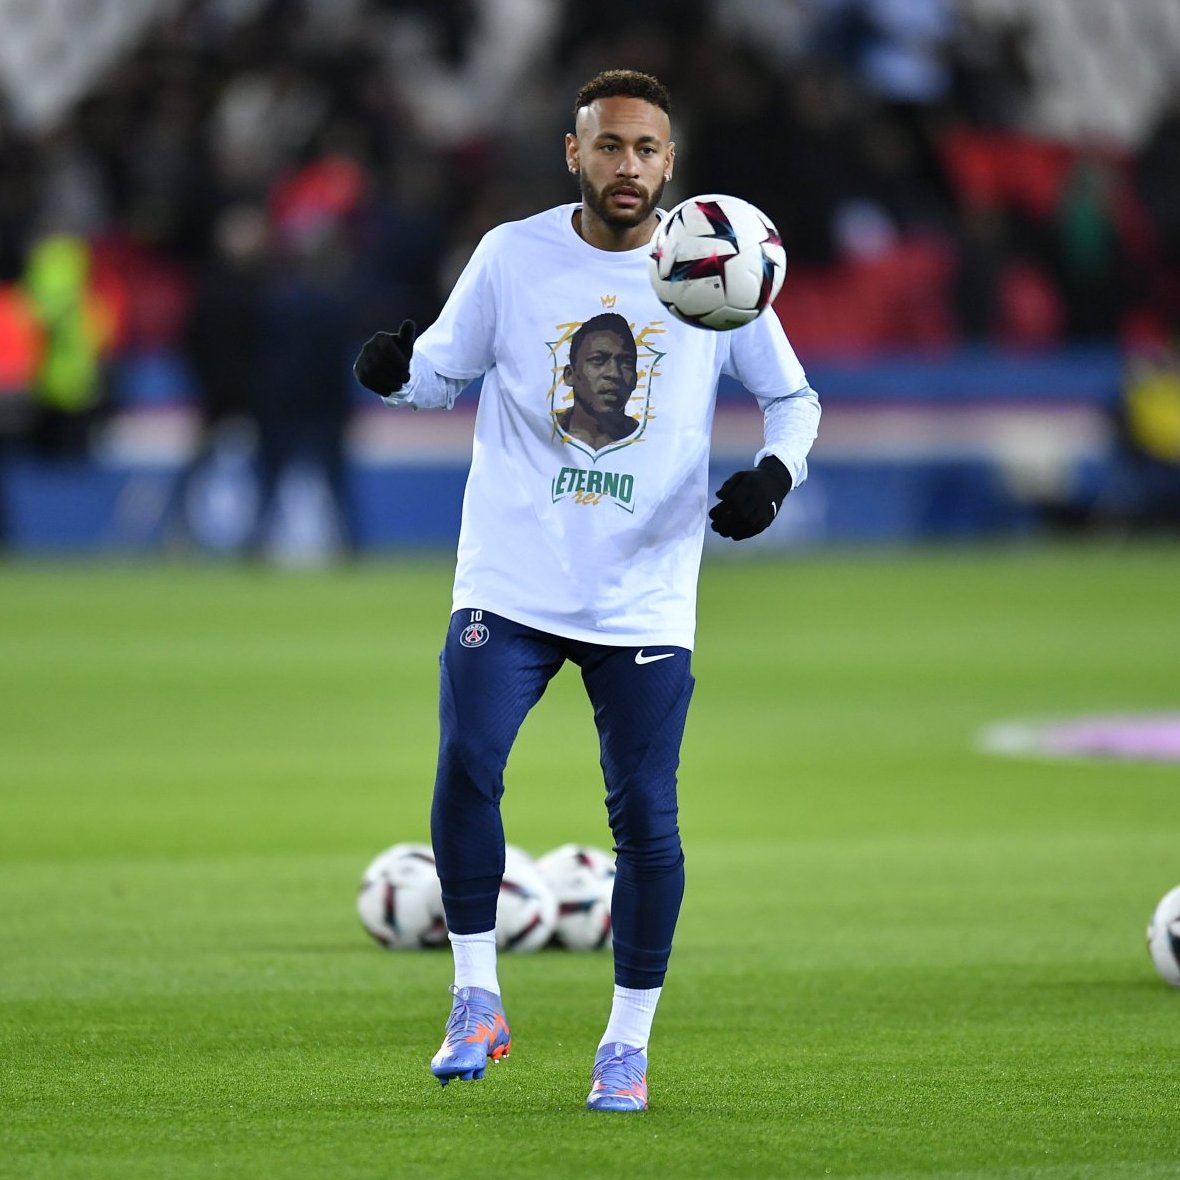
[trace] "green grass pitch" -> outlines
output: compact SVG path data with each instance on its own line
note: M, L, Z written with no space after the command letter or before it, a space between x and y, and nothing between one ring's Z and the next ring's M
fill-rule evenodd
M449 954L383 952L361 932L353 900L363 866L389 842L425 839L436 735L436 658L448 614L450 562L402 559L322 572L165 565L0 566L0 1176L25 1180L430 1177L931 1177L1123 1180L1180 1175L1180 997L1153 973L1143 932L1158 897L1180 881L1180 766L995 758L976 749L980 728L1002 718L1180 709L1180 552L1163 547L987 549L707 562L703 574L694 699L680 782L689 889L651 1049L652 1110L639 1117L585 1113L589 1066L609 1006L610 956L550 951L501 959L516 1051L481 1083L438 1086L427 1070L448 1006ZM571 839L608 847L592 723L576 674L567 668L526 724L508 772L508 839L537 854Z

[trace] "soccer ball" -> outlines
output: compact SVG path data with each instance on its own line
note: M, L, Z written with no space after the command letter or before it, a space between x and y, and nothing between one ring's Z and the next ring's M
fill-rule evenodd
M571 950L591 950L609 948L612 944L611 903L616 869L613 857L601 850L576 844L566 844L542 856L538 862L538 867L555 894L558 904L558 913L555 933L557 941Z
M1180 988L1180 885L1166 894L1160 901L1154 912L1147 929L1147 944L1154 966L1165 982L1174 987Z
M695 326L720 331L734 329L753 321L772 303L781 288L786 272L786 256L777 229L766 215L749 203L735 196L709 194L690 198L675 206L661 222L652 239L649 257L649 277L658 300L678 319Z
M429 845L416 843L398 843L378 855L365 870L357 897L357 908L363 926L376 941L389 949L409 949L445 946L448 941L441 894L433 853Z
M557 900L532 857L516 846L510 845L506 849L506 865L497 904L496 940L498 949L519 952L534 951L546 945L553 935L557 919Z

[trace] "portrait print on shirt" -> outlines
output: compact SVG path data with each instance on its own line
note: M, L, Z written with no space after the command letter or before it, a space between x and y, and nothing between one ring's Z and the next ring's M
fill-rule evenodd
M550 391L550 408L557 438L597 461L602 455L641 440L652 414L651 401L652 388L662 354L651 345L646 328L637 339L625 317L609 310L580 323L565 325L562 337L550 346L554 379ZM560 351L568 340L568 354L564 365L560 361Z

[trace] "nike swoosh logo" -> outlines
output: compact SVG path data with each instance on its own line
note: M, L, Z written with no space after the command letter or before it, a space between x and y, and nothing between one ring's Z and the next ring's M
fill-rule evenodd
M642 665L669 658L676 654L673 652L663 653L651 655L646 655L642 649L635 654L635 664Z

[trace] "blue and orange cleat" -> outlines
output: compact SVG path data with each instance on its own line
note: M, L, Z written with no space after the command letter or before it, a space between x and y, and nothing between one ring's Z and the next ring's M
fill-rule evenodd
M603 1045L596 1055L592 1075L592 1087L586 1102L587 1109L598 1111L633 1112L646 1110L648 1106L648 1091L646 1075L647 1058L641 1050L621 1043Z
M452 988L453 1003L441 1047L431 1060L431 1070L444 1087L451 1079L476 1080L483 1078L488 1060L494 1063L509 1055L511 1048L511 1034L499 995L487 990L474 987Z

